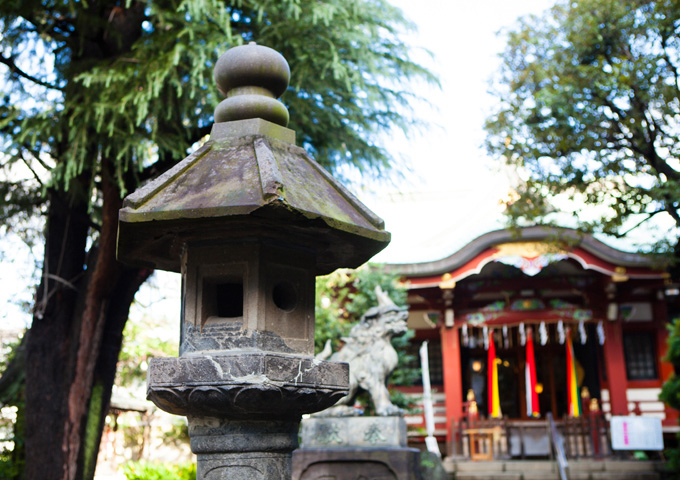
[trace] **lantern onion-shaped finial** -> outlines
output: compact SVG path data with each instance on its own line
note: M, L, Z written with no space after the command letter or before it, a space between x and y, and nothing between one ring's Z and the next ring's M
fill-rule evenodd
M287 108L277 99L286 91L290 77L290 68L284 57L273 49L252 43L229 49L218 59L214 69L214 78L220 92L226 97L215 109L215 123L256 118L260 118L285 127L288 123L289 115Z

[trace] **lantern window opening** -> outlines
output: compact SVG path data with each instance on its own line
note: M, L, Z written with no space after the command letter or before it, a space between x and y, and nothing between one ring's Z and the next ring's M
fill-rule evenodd
M281 281L274 286L272 290L272 299L277 308L288 313L293 312L297 306L298 302L298 295L297 290L291 282L285 281Z
M220 322L225 320L240 319L244 317L244 284L243 277L239 275L228 275L230 276L210 277L204 277L203 282L203 293L202 324Z

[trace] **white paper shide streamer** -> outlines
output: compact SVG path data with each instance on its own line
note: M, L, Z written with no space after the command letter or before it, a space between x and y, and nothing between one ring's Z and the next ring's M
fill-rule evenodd
M564 344L566 339L565 334L564 324L562 320L560 320L557 325L558 339L560 344Z
M545 345L547 344L548 336L547 328L545 322L541 321L543 322L540 322L539 331L540 341L541 345Z
M584 322L580 320L578 330L579 331L580 339L581 344L585 344L587 340L587 336L584 324Z
M604 345L605 341L605 333L602 321L599 321L596 329L598 337L599 343L600 345Z

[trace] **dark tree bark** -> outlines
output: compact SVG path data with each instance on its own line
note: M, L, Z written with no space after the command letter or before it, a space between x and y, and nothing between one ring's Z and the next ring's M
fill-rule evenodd
M332 19L343 28L327 29L324 17L329 9L311 0L304 0L301 19L291 19L289 7L300 2L162 2L150 3L136 1L100 0L92 2L0 1L0 22L3 27L1 65L8 69L7 86L30 100L35 88L61 92L43 107L16 105L13 93L0 99L1 132L30 170L32 163L52 172L47 179L34 172L39 188L20 189L0 178L0 184L25 203L13 206L13 211L46 206L45 255L30 337L26 343L25 398L26 480L92 479L104 419L108 406L122 334L133 295L151 272L122 266L115 261L117 214L121 200L120 182L128 193L145 180L164 171L182 157L190 145L209 132L214 91L207 87L206 54L217 53L230 38L255 39L279 48L290 58L300 58L300 71L330 71L341 65L347 75L324 77L303 74L289 95L294 128L301 134L300 144L313 145L318 160L332 170L347 162L367 172L386 173L390 158L379 145L366 139L364 134L396 126L404 130L421 123L398 112L411 99L409 92L381 87L380 78L434 78L419 65L407 60L409 48L394 38L407 24L399 12L380 2L362 2L357 9L339 9ZM309 44L289 41L302 31L321 45L335 45L343 56L308 55ZM43 39L48 60L23 70L38 38ZM356 103L350 99L359 92L385 101ZM327 106L326 100L341 103L345 114ZM318 129L319 122L338 128ZM358 35L355 25L368 25ZM46 198L42 194L44 185L49 185ZM145 155L153 144L154 155ZM287 28L271 29L273 23Z
M69 478L64 470L66 451L63 441L67 426L61 419L66 418L67 405L64 396L73 378L73 354L75 341L79 336L78 320L75 314L78 301L86 285L83 278L87 235L89 227L86 202L76 199L68 200L55 192L51 192L47 221L46 237L42 279L37 292L34 316L26 351L26 371L25 404L28 415L25 422L26 480Z
M69 480L93 478L99 444L115 375L117 357L121 347L123 330L134 295L152 271L126 267L117 262L115 257L118 211L121 205L121 193L108 171L108 162L102 162L102 226L96 245L85 259L89 220L85 206L73 201L66 203L54 193L48 215L47 237L43 279L38 293L36 310L27 347L26 374L26 431L26 480L51 479Z
M94 372L93 389L102 393L91 398L86 435L89 440L87 449L83 449L81 462L82 472L76 478L92 479L94 475L98 451L105 423L105 419L109 409L112 389L114 383L117 363L123 340L123 331L135 293L151 274L152 270L119 266L118 279L113 289L106 309L104 331Z

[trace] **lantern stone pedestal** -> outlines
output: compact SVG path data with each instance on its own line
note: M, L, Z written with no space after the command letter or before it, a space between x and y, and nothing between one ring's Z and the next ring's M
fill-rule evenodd
M149 364L147 397L163 410L188 417L192 451L198 455L197 480L261 480L290 479L292 451L298 446L298 427L302 414L323 411L348 393L348 364L313 359L315 276L329 273L338 268L359 266L388 244L390 237L381 220L341 186L295 143L295 132L286 128L289 113L277 99L287 88L290 72L286 59L272 49L252 44L230 49L217 62L214 76L219 89L227 98L218 105L211 136L207 143L162 175L125 198L119 217L118 260L136 265L182 272L182 311L179 358L153 358Z
M225 478L254 479L289 478L291 452L298 447L298 427L302 413L319 410L331 405L345 394L348 374L347 365L329 362L316 362L308 357L261 353L241 353L229 355L156 358L150 361L147 397L163 410L188 417L191 448L198 458L197 479L218 479Z
M378 479L383 480L422 480L420 472L420 451L407 447L407 430L404 418L395 416L382 416L380 417L312 417L303 420L301 429L302 447L294 452L293 461L293 480L317 480L331 478L335 480Z

